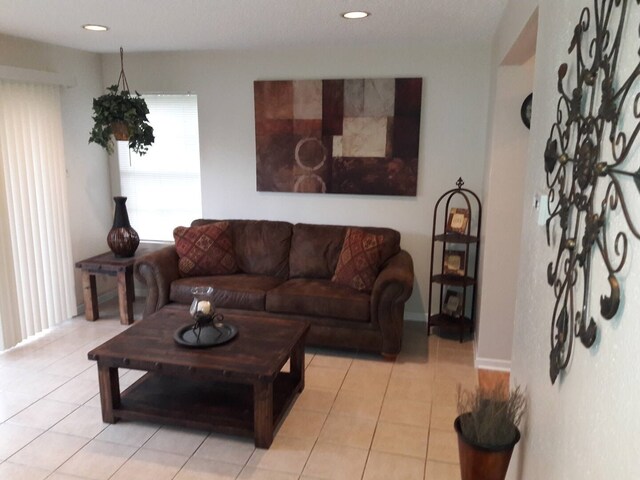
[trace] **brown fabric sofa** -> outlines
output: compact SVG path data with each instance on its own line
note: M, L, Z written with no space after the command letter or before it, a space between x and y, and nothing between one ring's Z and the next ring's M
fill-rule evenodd
M214 304L221 313L240 311L257 315L274 315L294 319L306 319L312 323L306 344L378 352L385 356L394 357L401 351L404 305L412 291L414 275L412 257L400 247L400 235L397 231L385 228L359 227L368 232L384 236L383 263L371 292L364 293L331 281L348 226L297 224L275 221L229 220L239 274L181 278L178 268L178 257L175 246L170 246L146 256L135 265L136 277L147 284L148 294L144 316L148 315L171 303L188 304L192 301L191 287L205 285L214 287ZM194 226L216 221L201 219L193 222Z

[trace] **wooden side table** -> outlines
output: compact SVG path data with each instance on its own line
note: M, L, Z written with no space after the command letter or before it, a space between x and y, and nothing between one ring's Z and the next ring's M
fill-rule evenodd
M99 317L96 281L96 275L100 274L117 277L117 282L120 318L121 324L126 325L133 323L133 304L135 297L133 274L133 268L137 260L147 254L168 246L168 244L156 243L141 243L134 256L127 258L117 258L111 251L77 262L75 266L82 270L82 281L85 310L85 316L88 321L96 321Z

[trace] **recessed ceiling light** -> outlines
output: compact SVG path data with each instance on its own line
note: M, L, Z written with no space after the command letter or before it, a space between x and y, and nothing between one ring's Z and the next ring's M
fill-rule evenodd
M340 15L346 19L361 19L369 16L371 14L370 13L362 11L350 11L352 12L347 12Z
M85 29L85 30L101 32L109 30L109 28L105 26L92 24L86 24L81 27Z

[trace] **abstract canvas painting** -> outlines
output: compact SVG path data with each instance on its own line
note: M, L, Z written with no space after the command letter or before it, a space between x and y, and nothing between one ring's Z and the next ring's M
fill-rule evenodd
M373 79L266 81L254 81L254 88L257 171L257 191L416 196L422 94L422 78L382 78Z

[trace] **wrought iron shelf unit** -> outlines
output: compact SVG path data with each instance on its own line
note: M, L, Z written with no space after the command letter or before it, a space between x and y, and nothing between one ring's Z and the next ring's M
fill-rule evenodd
M461 343L464 339L465 330L472 334L474 330L477 278L482 207L478 196L470 190L463 188L464 183L460 177L456 183L457 187L444 193L437 201L434 208L430 268L428 314L428 331L430 335L432 326L447 329L458 329ZM464 229L464 233L448 231L448 221L450 208L465 208L468 212L468 220ZM445 273L445 253L451 249L456 251L464 252L464 265L460 275ZM461 303L461 314L453 315L444 311L445 303L445 286L454 287ZM441 251L440 262L435 262L436 244ZM470 260L474 260L471 268Z

